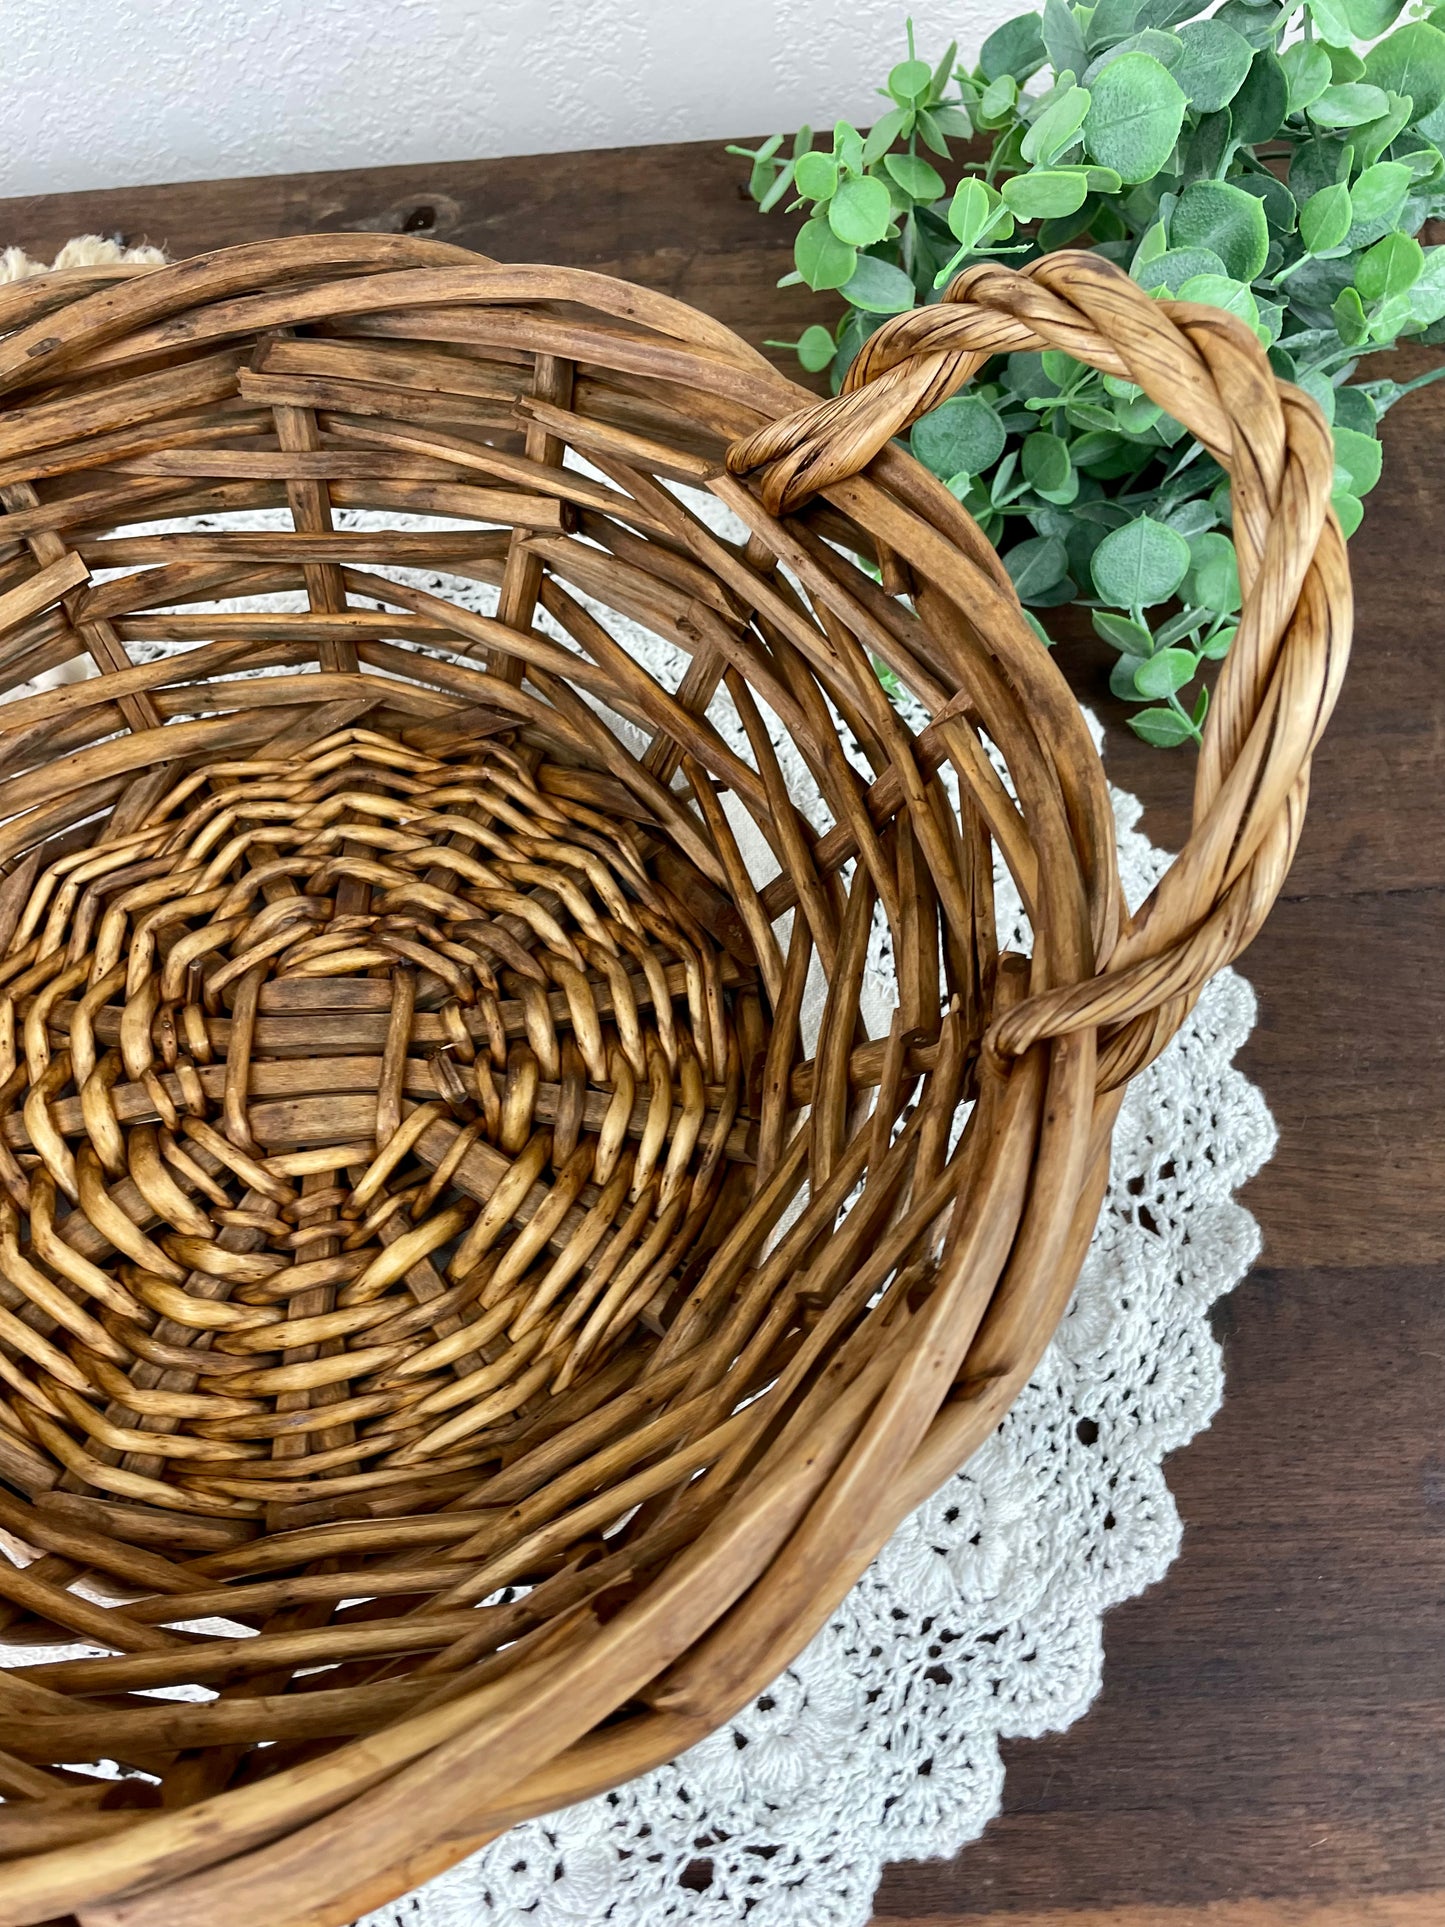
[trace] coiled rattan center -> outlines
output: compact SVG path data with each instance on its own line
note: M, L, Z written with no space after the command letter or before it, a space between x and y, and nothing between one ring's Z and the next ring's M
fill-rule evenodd
M138 829L58 862L24 907L0 1002L9 1198L0 1204L0 1268L10 1288L4 1366L23 1422L86 1488L212 1512L366 1492L475 1464L525 1409L561 1389L668 1290L714 1201L728 1157L745 1155L734 987L755 981L648 871L640 834L575 797L545 794L526 758L502 746L444 761L354 728L294 756L204 766L179 779ZM34 1260L21 1253L18 1206L30 1218ZM93 1262L101 1239L119 1255L107 1272Z

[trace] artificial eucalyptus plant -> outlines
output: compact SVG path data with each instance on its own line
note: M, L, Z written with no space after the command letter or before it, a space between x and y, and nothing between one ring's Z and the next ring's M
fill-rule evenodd
M1312 393L1332 422L1336 449L1335 507L1349 535L1380 472L1379 418L1413 383L1353 380L1362 357L1410 336L1445 340L1445 251L1413 238L1445 204L1445 5L1398 25L1405 0L1228 0L1205 17L1200 0L1052 0L991 33L971 71L958 64L954 45L934 64L909 51L881 89L888 106L867 133L840 121L824 146L805 127L785 151L782 135L745 150L759 206L806 211L787 282L840 294L846 306L835 327L810 326L794 345L805 368L830 371L835 387L863 341L887 316L934 300L962 265L987 256L1022 262L1064 245L1091 245L1152 291L1229 308L1257 330L1278 373ZM1199 664L1228 652L1239 605L1226 476L1203 449L1133 385L1048 352L995 358L971 388L914 425L912 451L961 498L999 548L1024 604L1035 610L1081 600L1119 657L1111 682L1142 738L1162 746L1197 740L1209 701Z

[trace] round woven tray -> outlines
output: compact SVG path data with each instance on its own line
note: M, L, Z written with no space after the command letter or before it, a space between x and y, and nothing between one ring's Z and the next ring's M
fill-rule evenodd
M1062 1314L1096 1218L1120 1088L1174 1033L1203 981L1248 943L1282 882L1345 658L1351 610L1326 423L1232 316L1148 296L1088 254L965 272L941 304L882 327L834 400L817 404L716 323L666 298L584 271L505 266L417 239L344 235L238 248L159 269L62 273L0 292L0 657L6 691L71 662L82 679L10 701L0 723L0 1639L31 1652L0 1675L0 1920L138 1927L349 1922L519 1821L616 1783L687 1747L764 1687L810 1637L898 1522L997 1426ZM1121 904L1105 778L1075 702L969 515L891 439L996 353L1044 346L1131 379L1230 470L1244 610L1206 730L1190 844L1138 916ZM1030 957L998 954L991 905L996 854L1015 878L1035 933ZM610 609L674 645L682 672L664 686L608 633ZM878 925L896 964L897 1008L870 1036L860 993ZM688 490L711 491L751 533L714 534ZM788 793L787 765L810 773L828 817L810 821ZM457 577L498 591L494 618L447 600ZM895 706L877 663L916 701Z

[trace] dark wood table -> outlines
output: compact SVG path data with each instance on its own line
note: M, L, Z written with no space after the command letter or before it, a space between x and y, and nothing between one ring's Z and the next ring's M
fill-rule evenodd
M1445 1921L1445 755L1445 384L1410 398L1387 421L1385 475L1352 548L1359 612L1352 680L1316 764L1309 826L1285 893L1245 964L1262 1009L1242 1066L1262 1087L1280 1126L1279 1152L1246 1194L1266 1239L1262 1264L1217 1314L1228 1396L1214 1427L1168 1466L1186 1529L1183 1554L1163 1584L1109 1616L1104 1693L1091 1714L1063 1736L1008 1747L1004 1816L955 1861L890 1868L877 1898L877 1927L1011 1920L1034 1927L1440 1927ZM774 287L791 262L787 222L760 219L742 190L739 164L710 144L60 195L0 202L0 240L45 256L86 230L163 244L175 255L287 232L346 228L431 233L506 259L559 261L630 277L710 310L752 341L789 336L827 310L813 295ZM1103 651L1077 643L1062 650L1070 675L1107 722L1112 776L1145 798L1150 835L1175 848L1186 829L1191 757L1147 750L1128 733L1106 691Z

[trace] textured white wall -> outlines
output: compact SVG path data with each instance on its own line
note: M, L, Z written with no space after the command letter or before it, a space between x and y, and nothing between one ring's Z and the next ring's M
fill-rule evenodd
M866 126L878 111L872 88L903 51L905 0L459 0L0 0L0 62L5 104L0 120L0 196L149 183L726 136L849 115ZM914 1L919 54L936 56L955 34L970 55L989 27L1023 7L1005 0Z

